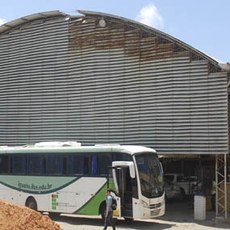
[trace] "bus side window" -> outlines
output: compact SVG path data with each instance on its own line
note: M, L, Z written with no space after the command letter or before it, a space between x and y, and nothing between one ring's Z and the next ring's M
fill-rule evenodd
M79 155L71 155L70 157L69 155L68 162L68 174L71 175L83 175L84 163L83 165L84 161L84 160L83 156Z
M39 175L44 174L43 161L43 157L39 155L31 155L29 156L28 157L28 173L34 175Z
M10 173L10 157L8 156L1 156L0 159L0 174L3 174Z
M77 172L78 174L83 175L84 173L84 160L83 156L79 156L77 161L77 165L78 169Z
M12 158L12 173L15 174L26 174L27 172L26 156L25 155L21 155L17 156L15 154Z
M63 173L63 157L59 155L49 155L47 158L47 174L50 175L62 175Z
M132 161L132 156L124 153L115 153L117 154L113 154L113 161Z
M93 154L91 158L91 168L92 176L94 176L98 175L98 168L97 155L95 154Z
M78 154L76 155L70 155L68 158L67 169L68 167L68 174L71 175L81 175L90 176L90 175L94 176L98 175L98 161L97 156L96 154L90 155L84 155Z
M75 161L74 163L74 156L70 155L68 158L68 175L74 175L75 174L74 171L75 167L74 166Z
M67 170L68 164L67 166L68 158L69 157L63 156L63 175L67 175Z
M90 167L89 157L84 157L84 161L83 165L84 175L89 175L90 173L90 169L89 171Z
M108 166L112 166L112 156L109 154L99 153L98 156L98 174L101 176L107 176L108 170Z

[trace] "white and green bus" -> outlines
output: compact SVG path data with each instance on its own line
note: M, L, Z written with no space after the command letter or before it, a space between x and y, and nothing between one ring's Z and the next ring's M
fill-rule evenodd
M81 146L78 142L41 142L31 146L12 147L0 146L0 199L23 205L42 212L47 212L54 214L68 213L81 215L100 215L103 217L105 209L105 193L108 187L112 188L117 202L117 209L114 214L119 217L135 219L153 218L164 215L165 209L163 178L163 171L157 155L153 149L139 146L111 145Z

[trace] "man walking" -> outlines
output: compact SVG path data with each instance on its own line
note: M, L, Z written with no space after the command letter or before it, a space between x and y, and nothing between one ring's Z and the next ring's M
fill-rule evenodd
M112 198L113 200L111 193L111 189L108 189L106 193L106 206L105 217L105 221L103 230L106 230L109 224L112 226L113 230L117 229L115 227L115 223L113 221L113 217L112 202Z

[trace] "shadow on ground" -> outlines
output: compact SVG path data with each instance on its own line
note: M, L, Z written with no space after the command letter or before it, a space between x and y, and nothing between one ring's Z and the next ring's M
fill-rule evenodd
M146 230L151 229L160 230L173 228L174 229L185 229L186 226L191 227L194 229L198 226L210 227L210 229L230 229L230 220L217 220L215 217L215 211L210 211L206 212L206 220L194 220L194 207L193 200L189 199L190 200L176 201L167 201L166 206L166 212L164 216L156 219L151 220L133 221L126 221L122 219L116 219L116 226L120 229L130 229L141 230L145 229ZM86 225L89 229L103 229L103 223L100 217L95 216L91 217L91 216L84 217L72 215L61 215L58 219L54 220L60 222L66 223L73 226L82 226L84 230Z
M139 221L126 221L122 219L117 219L116 222L116 227L120 229L131 229L140 230L147 229L155 229L159 230L168 229L175 225L176 224L151 222ZM97 218L76 217L68 216L60 216L58 219L58 221L64 222L69 224L71 225L75 225L80 226L87 225L88 227L92 226L92 228L98 227L98 229L101 228L102 230L103 226L103 222L101 219Z
M193 199L186 199L188 200L181 201L177 201L173 200L169 201L166 202L166 212L164 216L157 219L171 222L184 223L194 223L203 226L219 228L230 229L230 219L226 220L222 219L218 219L217 220L215 211L206 211L206 216L205 220L195 220L194 217L194 203Z

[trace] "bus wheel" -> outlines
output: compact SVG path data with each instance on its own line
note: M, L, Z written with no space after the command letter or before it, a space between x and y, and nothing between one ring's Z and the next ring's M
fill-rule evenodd
M26 204L26 208L27 207L36 211L37 211L37 204L34 198L33 197L29 197L27 200L25 206Z

